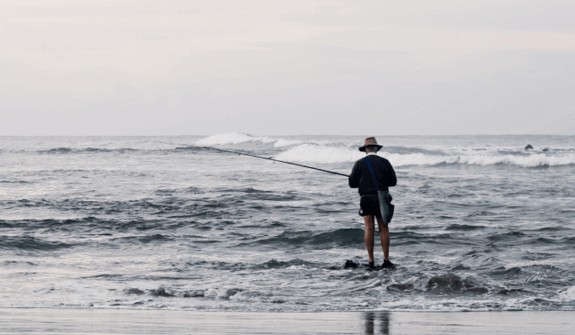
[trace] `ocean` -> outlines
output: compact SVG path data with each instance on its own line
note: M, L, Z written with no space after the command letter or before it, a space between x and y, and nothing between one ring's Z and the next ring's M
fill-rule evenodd
M377 136L384 148L379 153L390 160L398 175L398 185L391 189L396 212L391 225L391 260L398 266L392 270L343 269L346 260L367 263L363 240L363 224L358 212L359 197L356 190L349 188L345 177L281 163L207 149L212 147L249 153L347 174L363 154L357 150L363 141L363 136L260 136L234 133L209 136L150 137L0 137L0 307L169 309L173 310L259 312L356 311L493 311L522 310L538 311L575 310L575 136ZM381 249L376 239L376 263L382 263Z

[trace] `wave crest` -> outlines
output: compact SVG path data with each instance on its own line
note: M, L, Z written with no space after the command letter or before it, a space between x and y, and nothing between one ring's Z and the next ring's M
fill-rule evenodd
M342 148L309 144L301 144L284 152L274 157L279 160L301 162L324 163L332 163L353 162L362 157L362 154L356 150L353 150L349 148Z
M405 150L402 150L407 153L388 152L382 151L378 154L388 159L394 167L411 166L425 166L448 165L456 164L481 166L504 165L529 168L568 166L575 165L575 154L549 155L551 154L522 154L520 155L492 153L486 154L433 154L418 152L409 153ZM326 164L337 163L351 163L363 157L363 154L349 147L342 147L326 146L307 143L290 148L274 157L281 160L307 163L322 163Z

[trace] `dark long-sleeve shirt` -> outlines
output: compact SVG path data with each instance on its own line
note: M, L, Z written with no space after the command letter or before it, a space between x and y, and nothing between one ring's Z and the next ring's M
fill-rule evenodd
M377 190L388 190L388 188L397 185L397 180L395 172L392 166L388 160L380 156L370 154L356 162L349 177L349 186L352 188L358 188L359 195L377 194ZM374 179L372 176L366 163L367 158L370 160L371 165L377 185L374 185Z

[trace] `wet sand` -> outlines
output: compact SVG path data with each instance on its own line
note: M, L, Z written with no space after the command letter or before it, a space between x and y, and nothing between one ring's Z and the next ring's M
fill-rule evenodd
M394 312L344 312L322 313L256 313L172 311L166 310L87 309L0 309L0 334L367 334L470 334L571 334L575 328L575 312Z

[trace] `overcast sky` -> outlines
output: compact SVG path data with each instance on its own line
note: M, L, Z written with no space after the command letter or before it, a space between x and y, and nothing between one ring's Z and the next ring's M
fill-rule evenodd
M480 134L575 134L575 0L415 0L411 1L263 0L0 0L0 135L206 135L240 131L260 135L335 134L347 135Z

